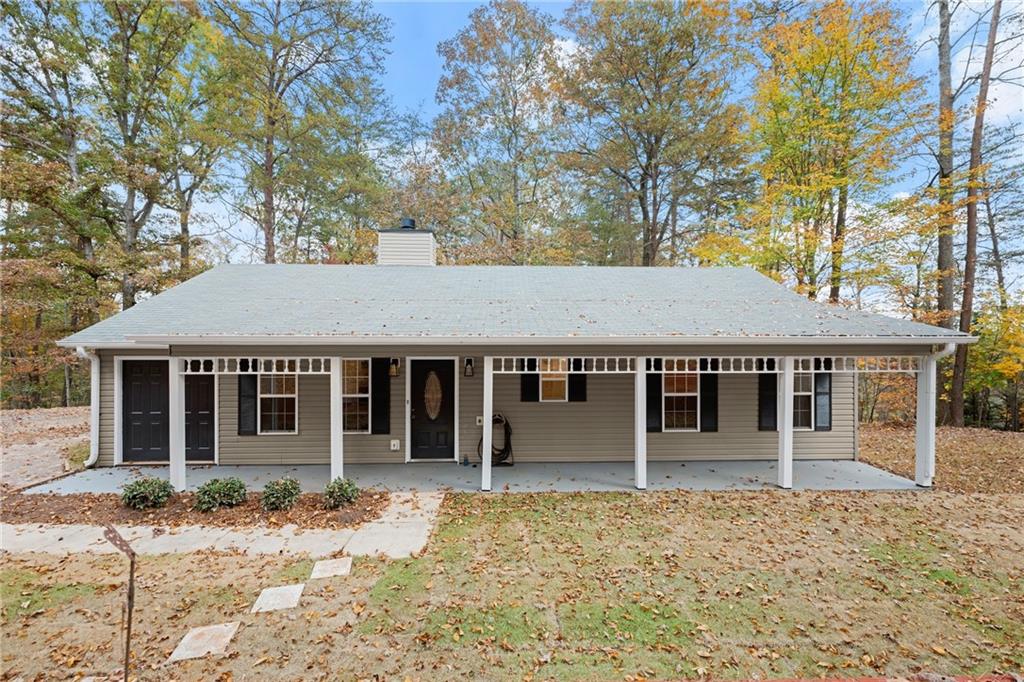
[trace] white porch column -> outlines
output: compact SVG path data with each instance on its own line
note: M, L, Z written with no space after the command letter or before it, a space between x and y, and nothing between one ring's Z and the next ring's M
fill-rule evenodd
M918 486L931 487L935 470L936 387L937 362L933 356L924 356L921 360L917 378L916 442L915 447L915 481Z
M795 361L793 357L782 358L783 370L779 375L777 421L779 437L778 476L778 486L785 489L792 489L793 439L794 397L794 383Z
M492 421L493 409L493 358L486 355L483 359L483 429L481 455L481 490L490 491L492 487L491 478L491 468L493 440L493 425Z
M171 357L168 361L169 391L169 407L168 411L169 429L169 480L174 489L180 492L186 490L185 431L185 378L181 373L181 359Z
M341 357L330 357L330 480L344 477L343 464L343 416L342 381L343 361Z
M634 417L635 482L636 489L643 490L647 489L647 433L646 416L647 412L646 397L646 357L635 357Z

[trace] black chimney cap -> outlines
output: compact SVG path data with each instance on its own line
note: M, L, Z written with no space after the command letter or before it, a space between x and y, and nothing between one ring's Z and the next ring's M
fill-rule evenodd
M415 219L407 217L403 217L400 222L400 228L408 230L416 230L416 224Z

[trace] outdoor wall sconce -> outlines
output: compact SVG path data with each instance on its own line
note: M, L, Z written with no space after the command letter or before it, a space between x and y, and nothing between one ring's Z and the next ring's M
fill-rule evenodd
M473 358L467 357L464 361L464 377L474 377L474 363Z
M390 358L389 367L389 377L399 377L400 358Z

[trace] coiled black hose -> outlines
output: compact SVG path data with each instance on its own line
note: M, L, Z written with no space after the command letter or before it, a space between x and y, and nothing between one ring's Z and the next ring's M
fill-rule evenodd
M492 444L492 465L501 465L507 462L511 463L513 453L512 444L512 429L509 421L505 416L500 413L495 413L492 418L492 425L499 425L503 426L504 440L502 447L498 448ZM478 457L482 462L482 453L483 439L482 435L478 445Z

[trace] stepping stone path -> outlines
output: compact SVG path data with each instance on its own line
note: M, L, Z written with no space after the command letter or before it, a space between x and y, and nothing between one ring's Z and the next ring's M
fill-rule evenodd
M239 621L221 624L194 628L188 632L175 649L168 660L173 662L204 657L208 655L223 655L239 627Z
M260 594L252 608L251 613L263 612L295 608L298 604L305 586L301 583L299 584L265 588Z
M344 557L339 559L321 560L316 562L312 569L310 577L311 580L349 575L351 571L352 557Z

